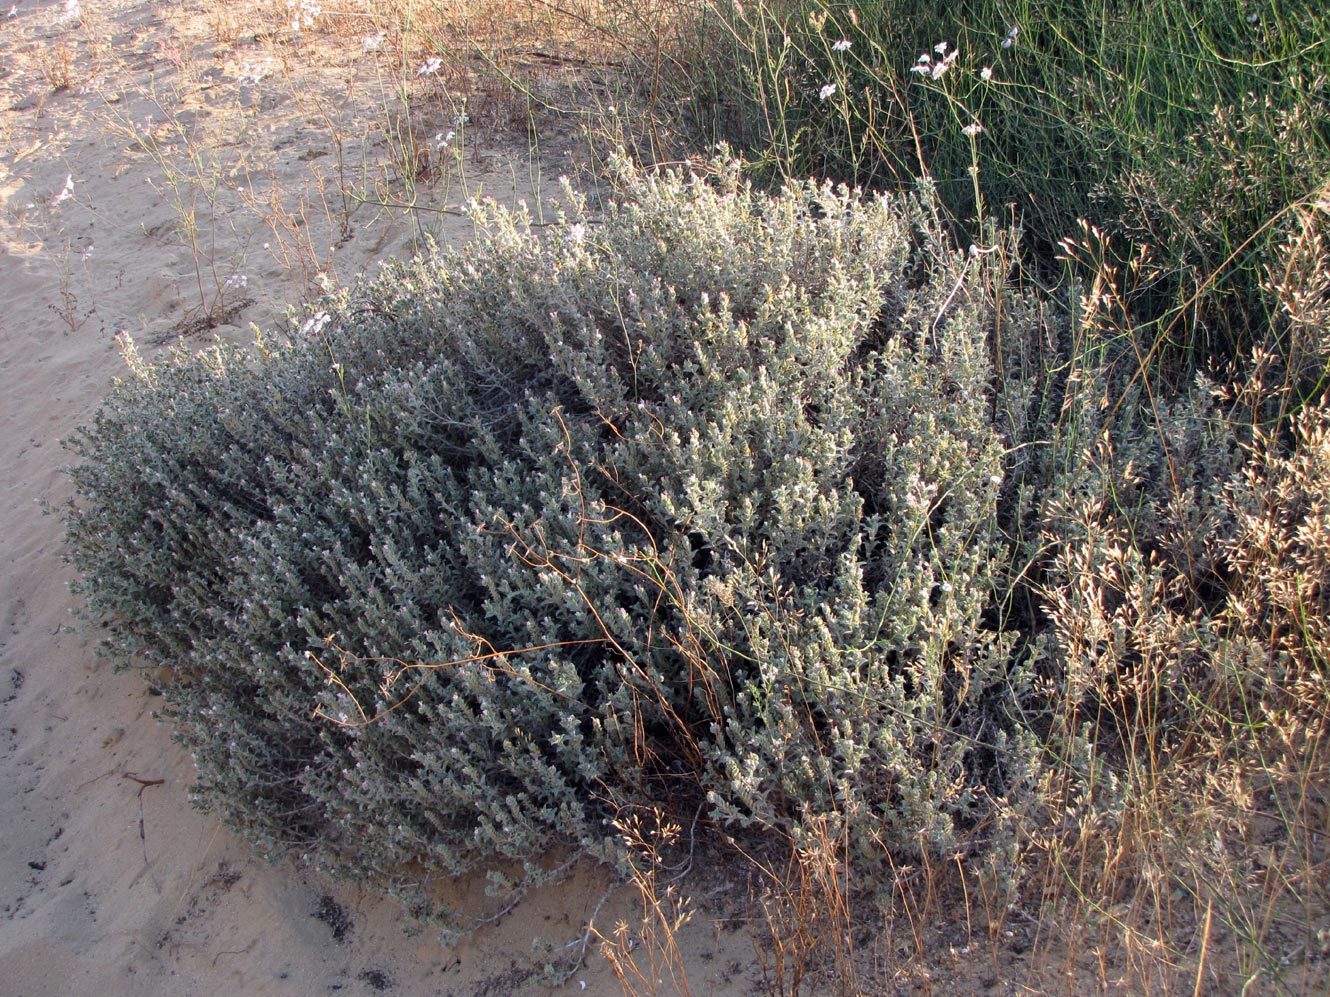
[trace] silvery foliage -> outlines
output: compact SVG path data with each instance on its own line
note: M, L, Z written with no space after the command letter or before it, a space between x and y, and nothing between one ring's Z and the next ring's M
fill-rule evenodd
M768 195L748 187L737 164L715 162L705 176L620 169L616 195L597 217L571 191L564 223L542 230L522 214L476 205L481 235L466 247L405 263L319 307L331 316L314 335L244 351L223 346L141 362L76 439L68 540L90 613L109 621L109 649L160 684L168 717L199 766L197 797L271 850L298 850L342 871L391 883L517 861L534 877L551 846L615 857L606 815L622 805L661 803L737 834L775 833L797 842L820 814L842 816L851 855L945 853L984 816L988 793L1012 791L1039 766L1033 740L1014 727L1012 649L990 626L1001 551L997 515L1005 449L994 424L989 261L950 252L927 200L870 197L809 182Z

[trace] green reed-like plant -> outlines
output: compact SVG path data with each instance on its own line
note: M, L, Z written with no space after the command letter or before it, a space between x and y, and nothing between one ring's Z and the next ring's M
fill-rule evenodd
M1130 303L1134 321L1153 324L1192 369L1240 353L1262 337L1270 318L1260 288L1263 254L1278 238L1283 211L1317 191L1330 171L1330 139L1324 107L1330 76L1330 18L1318 4L1300 2L1245 9L1230 3L1120 4L1092 0L934 5L897 0L876 4L762 1L713 5L712 29L694 49L689 71L680 74L680 107L702 134L735 142L779 176L826 176L874 187L900 188L928 175L968 242L988 215L1022 222L1028 251L1051 280L1059 241L1075 234L1082 218L1121 238L1121 261L1145 252L1148 272Z

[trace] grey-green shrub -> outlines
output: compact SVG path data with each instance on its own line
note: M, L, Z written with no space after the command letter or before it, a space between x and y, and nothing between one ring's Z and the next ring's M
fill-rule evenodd
M986 816L988 794L1016 794L1041 760L1012 719L1021 681L990 612L1003 575L996 519L1005 448L993 416L991 260L948 252L928 204L800 183L771 196L749 188L736 165L714 163L707 177L621 171L616 198L594 219L574 196L565 223L540 232L524 216L477 205L482 235L466 248L399 265L335 300L289 343L175 352L154 365L141 362L71 444L79 459L67 536L90 612L108 619L112 653L153 670L174 726L199 765L198 799L272 850L296 848L347 873L393 881L515 860L533 876L552 845L613 856L606 814L637 802L705 816L735 834L772 832L797 840L813 816L842 813L867 883L875 856L949 850Z

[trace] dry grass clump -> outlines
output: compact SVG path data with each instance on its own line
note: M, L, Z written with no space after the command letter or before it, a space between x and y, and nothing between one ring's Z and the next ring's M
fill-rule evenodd
M1084 730L1089 761L1100 772L1089 797L1064 798L1067 831L1042 844L1041 905L1081 932L1072 948L1100 950L1109 964L1125 959L1137 984L1164 990L1197 986L1314 989L1324 945L1327 855L1322 834L1330 775L1326 766L1327 678L1324 635L1327 534L1324 516L1327 341L1326 259L1317 233L1324 221L1318 204L1298 208L1299 228L1284 247L1268 287L1284 318L1232 387L1203 383L1184 393L1168 389L1149 363L1153 346L1093 347L1099 358L1117 358L1116 379L1073 366L1062 402L1066 444L1043 518L1034 594L1050 626L1041 639L1044 677L1063 694L1064 713L1050 715L1049 734L1069 745ZM1099 293L1082 299L1081 328L1128 334L1112 319L1114 274L1106 273Z

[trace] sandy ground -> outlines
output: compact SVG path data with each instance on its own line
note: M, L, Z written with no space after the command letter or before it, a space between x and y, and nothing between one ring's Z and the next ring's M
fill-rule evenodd
M97 632L79 629L62 554L60 507L72 494L59 441L91 416L123 364L114 340L126 331L151 355L177 340L201 346L214 335L248 340L250 322L279 333L295 328L283 315L320 270L343 282L391 255L410 254L423 229L445 243L471 235L460 215L358 208L342 230L341 181L391 175L391 120L373 54L315 30L249 35L218 20L242 4L194 7L126 0L88 3L78 17L67 4L21 0L0 22L0 408L3 478L0 517L0 992L11 995L264 994L376 993L496 995L547 990L526 979L533 938L561 944L579 938L605 892L603 878L590 871L532 898L497 926L446 949L429 929L412 931L396 906L372 890L316 876L291 859L269 865L238 837L189 805L192 763L153 716L154 700L134 673L116 673L94 654ZM463 161L421 180L420 204L457 207L467 192L536 200L568 165L571 144L551 142L534 158L520 135L505 138L480 108ZM724 939L703 923L690 944L699 993L751 986L752 943ZM585 965L564 988L572 992L619 993L608 967L593 947ZM432 111L443 134L450 105L440 90ZM632 909L625 889L601 910ZM192 250L183 223L191 212L198 235ZM224 320L209 332L198 328L208 311Z

